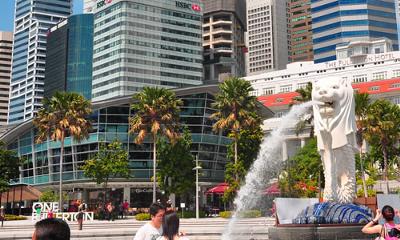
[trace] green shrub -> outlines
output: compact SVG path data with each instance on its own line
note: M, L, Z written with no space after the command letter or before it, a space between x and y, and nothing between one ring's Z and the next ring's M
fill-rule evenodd
M247 211L243 211L238 214L239 217L244 218L254 218L261 217L261 211L257 210L245 210Z
M223 218L231 218L232 216L232 212L230 211L223 211L219 213L219 216Z
M135 219L139 221L146 221L151 219L151 217L149 213L140 213L135 215Z
M9 221L20 220L25 220L28 218L24 216L10 215L12 214L6 214L5 217L5 221Z
M183 217L182 215L182 211L181 211L177 212L177 213L180 218L195 218L196 216L196 212L194 211L183 211ZM199 211L199 216L200 218L204 218L205 216L205 212L203 211Z
M261 211L257 210L245 210L247 211L243 211L239 213L238 212L238 217L243 218L254 218L261 217ZM233 213L232 211L224 211L219 213L220 217L225 218L231 218Z

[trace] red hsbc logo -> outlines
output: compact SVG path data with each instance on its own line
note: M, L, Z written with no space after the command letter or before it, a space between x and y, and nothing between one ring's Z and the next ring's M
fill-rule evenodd
M192 3L192 8L191 6L192 10L199 12L201 11L201 7L199 5L193 4Z

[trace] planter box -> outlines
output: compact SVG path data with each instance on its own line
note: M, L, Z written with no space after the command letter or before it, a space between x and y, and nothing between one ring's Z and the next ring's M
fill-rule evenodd
M368 198L363 197L359 197L354 200L354 203L364 205L371 209L373 213L375 213L377 208L377 198L375 197L366 197Z

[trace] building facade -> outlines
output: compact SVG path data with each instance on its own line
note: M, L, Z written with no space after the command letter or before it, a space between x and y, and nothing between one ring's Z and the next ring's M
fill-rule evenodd
M312 31L311 4L311 0L288 0L289 16L289 30L290 36L289 43L290 41L289 52L289 62L308 61L313 61L313 52Z
M83 13L92 13L95 5L96 4L96 0L84 0L83 3Z
M146 86L159 86L167 88L175 88L193 86L202 84L202 34L201 29L202 7L198 1L130 0L115 0L111 1L98 1L94 7L94 42L93 65L92 99L96 101L131 95L142 90Z
M246 65L246 69L247 75L253 75L262 73L268 71L272 71L285 68L288 61L288 47L287 8L286 1L276 0L247 0L247 24L248 28L247 33L247 41L248 51Z
M204 5L203 26L203 38L204 60L204 80L208 83L216 83L224 81L227 78L233 76L241 77L245 76L245 54L246 50L244 34L246 30L246 1L242 0L202 0Z
M87 99L91 99L92 79L93 42L93 14L81 14L79 15L74 15L53 27L50 30L47 37L47 47L46 64L44 84L44 97L51 97L55 91L61 91L76 92L82 95Z
M38 110L41 106L42 97L43 99L46 50L46 37L48 29L69 16L72 12L72 0L59 0L49 1L31 0L27 1L17 0L15 3L14 28L12 67L12 71L10 87L10 95L8 117L8 124L20 123L33 117L34 112Z
M64 189L68 191L78 189L85 194L85 198L92 202L98 199L98 193L102 192L102 185L97 185L91 180L86 178L80 168L86 160L92 158L98 151L100 144L117 139L121 141L129 153L129 165L133 177L128 179L111 178L108 187L114 189L120 189L124 199L130 199L131 207L148 207L152 194L152 144L150 138L145 140L143 144L139 145L133 143L134 135L128 134L129 124L129 119L133 114L130 109L132 97L123 97L97 102L93 104L94 111L90 118L93 124L93 130L87 139L79 143L72 141L68 136L65 140L65 150L63 170ZM209 85L175 90L176 95L185 102L181 108L180 121L190 129L193 142L191 150L193 155L197 155L202 168L200 178L200 186L205 188L213 183L218 183L224 180L227 149L227 145L231 143L231 139L223 135L213 133L212 126L215 121L210 119L210 115L216 111L210 106L214 101L214 97L218 90L217 85ZM35 144L35 131L30 120L1 136L1 140L5 141L10 149L17 151L18 155L28 160L22 166L19 182L34 185L40 188L56 187L59 179L60 142L47 141L40 144ZM265 113L271 117L270 112Z
M394 50L398 51L398 44L396 16L395 9L395 0L386 0L366 1L368 0L352 1L322 0L316 0L311 3L313 40L314 50L314 61L317 63L336 60L335 49L338 44L354 41L374 40L378 38L386 37L392 41Z
M12 32L0 32L0 126L3 126L7 124L7 117L9 98L9 91L11 75L11 71L12 51L13 36Z
M286 69L247 77L245 79L250 81L254 90L252 94L256 96L265 96L277 94L289 93L306 86L308 82L312 82L316 80L334 76L350 80L354 83L367 82L396 78L400 77L400 52L397 51L374 54L366 54L361 57L349 57L323 63L305 62L297 62L288 64ZM276 111L278 116L283 114L288 110ZM275 104L279 105L283 99L277 98Z

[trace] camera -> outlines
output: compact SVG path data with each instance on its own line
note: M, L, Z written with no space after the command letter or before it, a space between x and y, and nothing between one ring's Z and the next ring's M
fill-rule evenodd
M400 237L400 230L397 229L397 228L393 228L389 230L388 229L388 233L389 237Z

